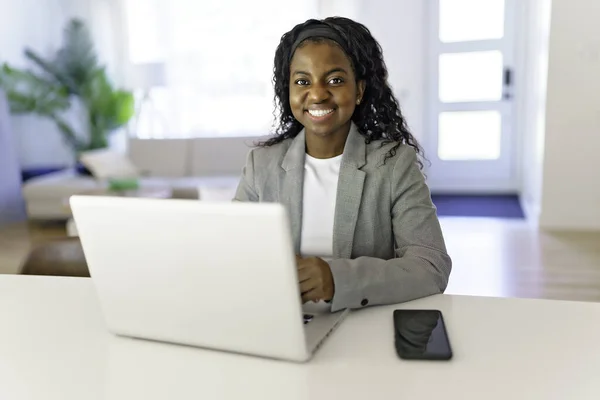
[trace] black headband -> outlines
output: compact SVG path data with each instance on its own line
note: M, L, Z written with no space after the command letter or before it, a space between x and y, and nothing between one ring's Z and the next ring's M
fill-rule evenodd
M289 57L290 61L295 51L300 44L307 39L317 37L329 39L339 44L346 53L349 54L345 42L339 34L332 28L326 25L315 25L317 26L310 27L302 31L292 46Z

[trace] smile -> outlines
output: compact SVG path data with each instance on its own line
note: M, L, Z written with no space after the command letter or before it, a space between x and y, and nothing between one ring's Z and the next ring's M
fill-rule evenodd
M328 109L330 110L308 110L308 112L311 116L316 117L323 117L333 112L335 110L331 109Z

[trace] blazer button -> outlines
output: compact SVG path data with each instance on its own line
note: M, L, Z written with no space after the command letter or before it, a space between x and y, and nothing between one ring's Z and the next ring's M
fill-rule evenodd
M368 299L363 299L361 302L361 306L363 306L363 307L368 305L369 301L368 303Z

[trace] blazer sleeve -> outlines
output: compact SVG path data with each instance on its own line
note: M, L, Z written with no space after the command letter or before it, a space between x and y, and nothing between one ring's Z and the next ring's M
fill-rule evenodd
M332 312L347 308L353 309L371 305L400 303L427 296L442 293L446 289L452 265L451 259L447 253L435 206L433 205L425 179L418 166L415 152L409 150L397 158L391 177L392 209L391 213L393 233L395 241L395 258L388 260L370 257L361 257L354 259L334 259L329 262L334 280L335 292L332 302Z
M245 165L242 170L242 175L236 191L233 201L252 202L259 202L259 197L256 191L255 179L254 156L254 149L248 152L246 161Z

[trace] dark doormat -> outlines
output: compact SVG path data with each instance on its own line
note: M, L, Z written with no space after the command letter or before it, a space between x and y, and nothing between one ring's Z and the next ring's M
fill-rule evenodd
M525 217L517 195L457 195L442 194L438 195L432 195L432 201L437 207L438 216L488 217L524 219Z

